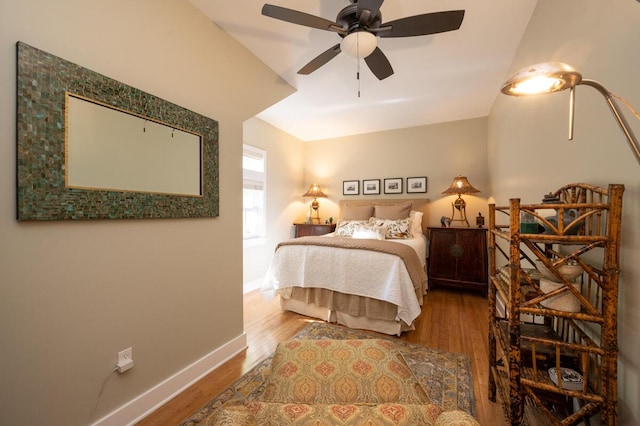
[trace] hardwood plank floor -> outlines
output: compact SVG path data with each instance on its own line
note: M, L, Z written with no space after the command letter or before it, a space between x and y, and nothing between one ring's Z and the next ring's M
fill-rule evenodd
M487 399L488 367L488 322L487 299L478 294L466 293L454 290L436 289L428 293L420 316L416 322L416 330L404 333L400 339L447 351L468 354L472 360L472 370L476 403L476 417L481 425L501 426L506 424L500 405ZM184 420L274 351L278 343L293 336L310 322L315 320L294 313L281 311L277 298L270 302L264 301L257 290L244 295L244 321L248 344L248 348L206 376L140 422L138 426L178 425Z

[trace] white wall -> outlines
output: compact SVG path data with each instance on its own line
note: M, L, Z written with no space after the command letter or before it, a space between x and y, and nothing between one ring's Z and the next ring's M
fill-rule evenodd
M306 185L316 181L329 199L319 199L321 217L325 219L331 216L338 218L338 204L339 199L396 198L428 198L430 202L429 224L439 226L441 216L452 216L451 204L457 196L447 196L440 194L450 186L455 176L459 174L467 176L471 184L482 192L463 196L467 204L467 213L473 224L479 211L486 217L489 188L487 173L487 118L474 119L331 139L305 143L305 177ZM427 176L427 194L406 194L406 185L403 194L385 195L382 188L384 178L403 178L406 184L406 177ZM380 196L362 195L362 179L381 179L381 192ZM360 180L360 196L343 196L342 187L344 180ZM300 212L302 219L308 210L308 206Z
M0 131L0 348L0 424L86 425L103 381L109 376L92 420L99 419L202 357L243 335L242 312L241 164L243 121L292 92L263 64L184 0L22 0L0 0ZM18 40L220 121L220 216L214 219L69 221L20 223L16 222L15 45ZM110 374L119 351L132 345L135 367L124 375Z
M511 197L519 197L525 202L538 202L545 193L572 182L585 182L594 184L623 183L626 188L624 198L618 326L620 350L618 368L620 425L640 425L640 260L640 228L638 218L640 207L640 166L632 155L624 137L610 113L603 97L591 87L579 86L576 91L575 137L572 142L567 141L568 92L527 98L517 98L500 95L493 106L489 121L489 172L494 198L498 204L506 204ZM521 42L511 72L539 62L558 61L568 63L581 71L584 77L600 81L610 90L628 100L636 109L640 109L640 56L637 49L640 36L640 3L633 0L538 0L538 4ZM640 134L640 123L626 108L625 113L636 134Z

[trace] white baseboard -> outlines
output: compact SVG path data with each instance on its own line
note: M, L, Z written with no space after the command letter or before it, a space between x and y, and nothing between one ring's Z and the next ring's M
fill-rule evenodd
M246 332L242 334L183 369L94 423L91 426L113 426L132 425L141 420L219 366L247 347L247 341Z
M243 284L243 294L245 294L257 289L258 289L262 286L263 278L260 278Z

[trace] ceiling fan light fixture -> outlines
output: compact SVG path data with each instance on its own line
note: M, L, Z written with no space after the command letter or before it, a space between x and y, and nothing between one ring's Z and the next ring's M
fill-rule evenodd
M341 51L353 58L360 59L366 58L368 56L377 48L377 39L375 35L366 31L355 31L344 37L341 43Z

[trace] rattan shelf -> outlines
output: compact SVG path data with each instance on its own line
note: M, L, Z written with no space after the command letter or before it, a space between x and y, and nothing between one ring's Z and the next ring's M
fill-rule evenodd
M602 425L617 425L617 313L622 201L624 185L612 184L605 188L583 183L576 183L562 187L551 195L557 200L552 203L522 204L518 198L511 199L508 206L489 205L489 307L491 323L489 329L489 396L494 402L498 395L509 423L515 425L532 424L572 425L598 414ZM573 389L557 385L549 378L550 367L573 369L582 376L582 384ZM559 272L564 265L579 265L578 278L568 279ZM529 223L538 223L542 233L520 232L522 217ZM506 219L509 225L498 223ZM556 214L548 217L549 211Z

